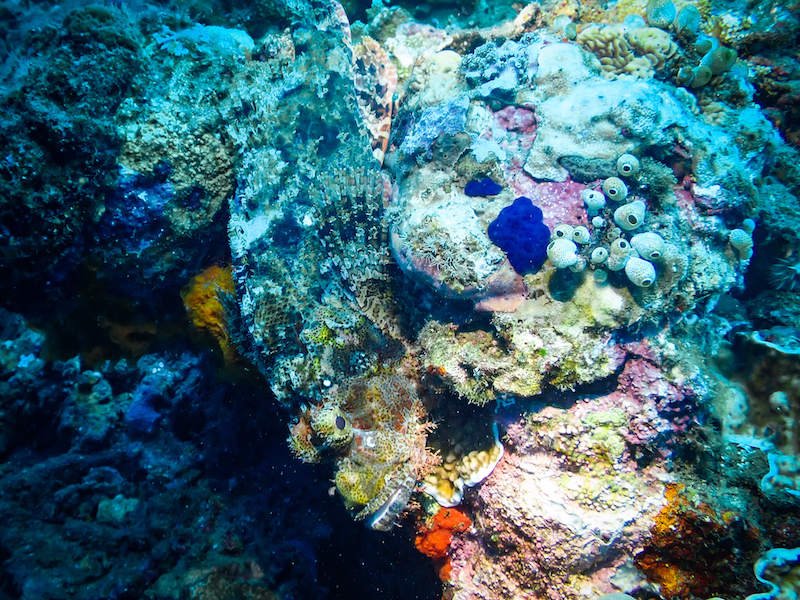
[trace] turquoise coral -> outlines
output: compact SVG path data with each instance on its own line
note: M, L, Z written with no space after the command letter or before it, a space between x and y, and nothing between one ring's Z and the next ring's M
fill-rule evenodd
M789 549L781 548L773 548L765 553L755 564L754 571L757 579L770 587L771 591L749 595L746 600L796 600L800 595L800 548Z

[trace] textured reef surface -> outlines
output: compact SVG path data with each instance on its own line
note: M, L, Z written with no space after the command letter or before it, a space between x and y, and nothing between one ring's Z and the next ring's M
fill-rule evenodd
M0 402L0 598L292 599L296 598L793 600L800 594L800 3L699 0L385 1L344 0L8 1L0 6Z

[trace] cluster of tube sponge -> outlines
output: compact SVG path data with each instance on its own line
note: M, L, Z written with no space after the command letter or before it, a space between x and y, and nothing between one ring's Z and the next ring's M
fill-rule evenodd
M630 154L623 154L617 161L617 172L620 177L609 177L602 182L602 191L587 188L580 193L595 231L581 225L560 224L555 227L552 240L547 247L547 256L555 268L581 272L591 267L597 280L604 281L608 275L607 271L624 271L629 281L637 287L648 288L656 282L656 265L664 256L665 240L655 232L634 233L645 223L646 205L641 199L628 200L628 187L621 177L630 178L638 174L640 167L638 159ZM608 202L621 203L612 211L607 206ZM605 231L604 241L597 233L601 230ZM609 221L609 216L613 221L613 226Z
M698 65L693 67L687 65L680 68L677 74L677 81L679 85L697 88L704 86L716 75L720 75L730 70L736 62L737 54L735 50L721 45L717 39L709 36L701 36L695 43L695 50L703 55Z
M672 29L680 38L694 40L694 52L702 57L696 66L686 65L680 68L677 74L677 83L682 86L697 88L704 86L715 76L720 75L730 70L737 61L736 51L721 44L717 38L700 34L702 16L698 8L689 3L678 9L672 0L649 0L646 9L646 19L649 26L667 30Z

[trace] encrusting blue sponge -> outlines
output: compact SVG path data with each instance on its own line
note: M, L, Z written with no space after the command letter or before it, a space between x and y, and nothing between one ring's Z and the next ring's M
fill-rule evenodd
M503 187L487 176L483 178L472 180L467 183L465 187L465 195L472 197L481 196L493 196L499 194Z
M543 265L547 257L546 249L551 236L549 228L543 223L543 212L528 198L523 196L517 198L511 205L502 209L497 218L488 226L488 235L491 241L505 252L511 265L519 274L523 275L537 272Z

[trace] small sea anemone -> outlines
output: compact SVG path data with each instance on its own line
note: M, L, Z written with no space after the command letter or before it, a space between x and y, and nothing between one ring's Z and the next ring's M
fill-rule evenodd
M773 287L780 290L791 291L800 290L800 260L796 257L788 257L776 261L769 269L769 280Z

